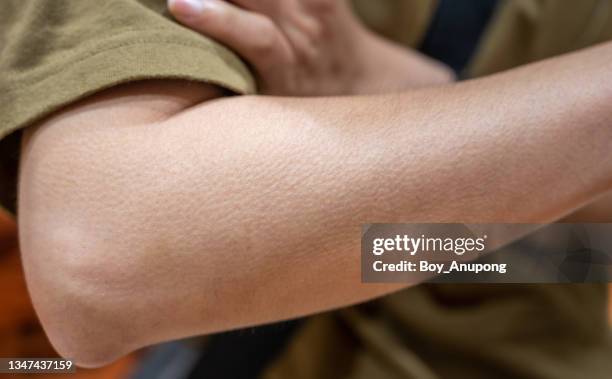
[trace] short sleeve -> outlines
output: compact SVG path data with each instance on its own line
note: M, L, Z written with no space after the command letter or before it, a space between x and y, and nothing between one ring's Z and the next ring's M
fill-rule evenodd
M74 101L101 90L126 82L152 78L181 79L211 83L239 94L255 93L254 80L245 64L233 53L217 43L179 25L166 13L166 0L108 0L100 1L64 0L3 0L0 16L0 204L13 212L15 207L15 183L20 129Z

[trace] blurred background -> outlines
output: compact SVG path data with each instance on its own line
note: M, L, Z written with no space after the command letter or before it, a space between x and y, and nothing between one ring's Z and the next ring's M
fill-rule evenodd
M0 357L7 358L53 357L57 356L47 339L38 321L28 296L17 245L16 224L0 210ZM132 355L102 369L91 370L79 369L76 374L70 375L70 379L129 378L137 366L138 360L137 355ZM41 375L17 375L21 378L48 378L49 374ZM16 375L0 374L0 378L16 377Z

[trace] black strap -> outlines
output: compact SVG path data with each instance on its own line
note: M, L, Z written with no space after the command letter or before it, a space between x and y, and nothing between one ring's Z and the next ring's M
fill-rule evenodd
M448 65L460 76L475 53L480 41L498 6L499 0L440 0L439 5L421 46L419 50L425 54Z

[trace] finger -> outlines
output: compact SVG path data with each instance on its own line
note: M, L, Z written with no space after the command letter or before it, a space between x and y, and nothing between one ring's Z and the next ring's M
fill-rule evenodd
M319 22L313 18L312 12L316 11L324 6L315 6L309 3L326 3L331 2L333 3L339 0L228 0L243 8L251 10L255 12L262 13L274 21L279 29L284 35L293 48L294 53L302 59L311 59L316 55L317 47L315 46L318 33L320 29Z
M169 0L168 5L171 12L180 22L193 29L224 44L238 53L257 69L260 75L264 75L272 66L281 65L291 61L292 55L292 50L287 40L271 19L261 14L242 9L223 0Z
M278 0L230 0L231 2L236 4L245 9L246 9L266 14L266 15L271 16L275 15L280 3Z

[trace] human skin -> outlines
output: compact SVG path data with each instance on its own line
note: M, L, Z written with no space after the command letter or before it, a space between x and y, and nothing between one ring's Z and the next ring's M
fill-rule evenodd
M261 90L266 94L285 96L335 94L339 95L387 93L448 83L455 80L451 70L441 63L423 56L413 49L396 45L373 34L356 18L346 0L232 0L168 0L168 9L179 22L203 35L214 38L246 58L256 70ZM612 222L612 192L563 219L563 222Z
M177 20L188 27L220 42L245 58L255 70L261 94L285 96L320 96L386 93L447 83L455 78L450 68L411 49L397 45L374 34L360 23L345 0L232 0L168 0L168 8Z
M612 44L607 44L479 80L390 95L318 98L236 97L213 100L219 93L203 84L186 87L175 82L148 82L115 88L69 108L27 130L22 152L19 194L19 232L25 270L32 300L47 333L58 352L85 366L102 365L134 349L162 341L293 318L361 302L400 289L403 285L376 285L360 283L360 225L373 222L549 222L561 218L612 188L612 81Z

